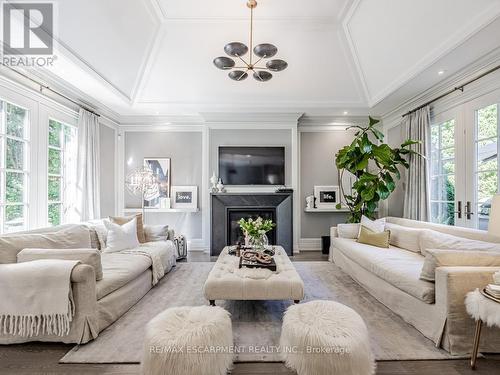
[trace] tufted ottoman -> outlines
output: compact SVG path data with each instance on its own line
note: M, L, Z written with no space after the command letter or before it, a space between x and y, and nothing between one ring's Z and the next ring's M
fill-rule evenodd
M232 327L230 315L227 311L219 307L199 306L197 307L177 307L168 309L158 315L149 322L146 329L143 351L142 374L149 375L226 375L228 370L232 367L233 359L233 347Z
M375 373L375 362L370 346L369 338L366 326L361 317L352 309L339 303L331 301L313 301L304 304L290 306L286 312L284 317L280 342L285 363L289 367L297 371L298 375L370 375Z

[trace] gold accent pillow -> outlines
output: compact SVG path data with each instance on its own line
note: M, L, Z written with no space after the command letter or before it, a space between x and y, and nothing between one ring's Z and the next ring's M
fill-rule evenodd
M357 242L374 246L382 248L389 248L390 240L390 231L385 231L380 233L376 233L361 224L360 233Z
M123 225L127 223L133 219L133 218L137 218L137 237L140 243L146 243L146 239L144 230L143 217L142 213L138 214L124 217L111 217L110 215L109 219L111 222L119 225Z

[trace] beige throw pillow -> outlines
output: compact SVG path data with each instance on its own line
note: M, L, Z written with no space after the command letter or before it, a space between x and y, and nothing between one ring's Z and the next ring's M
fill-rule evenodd
M137 218L137 237L140 243L145 243L147 242L145 237L143 219L143 215L141 214L135 214L137 215L133 215L124 217L109 217L109 220L113 223L120 225L123 225L131 221L132 219Z
M152 242L165 241L168 239L169 233L168 225L145 225L144 230L146 242Z
M420 279L428 281L435 281L435 274L436 268L446 266L485 266L489 267L494 266L500 266L500 252L490 251L466 250L450 250L428 249L426 253L425 260L421 272Z
M101 252L97 249L45 249L32 248L28 249L24 249L17 254L17 262L20 263L43 259L75 260L79 260L83 264L91 265L94 268L96 280L100 280L103 278L103 274L101 260Z
M420 236L420 247L422 255L426 255L429 249L469 250L482 251L500 251L500 244L488 242L473 240L439 232L433 230L425 229Z
M361 226L360 230L360 234L358 238L357 242L374 246L382 248L389 248L390 235L390 231L385 231L380 233L376 233L365 227Z
M420 236L424 230L422 229L412 228L390 223L386 223L385 229L390 231L390 244L396 247L417 253L420 253Z

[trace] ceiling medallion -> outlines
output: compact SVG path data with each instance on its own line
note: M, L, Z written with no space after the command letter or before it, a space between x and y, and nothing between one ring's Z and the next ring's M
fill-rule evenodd
M235 81L240 81L244 80L248 77L249 72L253 72L253 77L258 81L262 82L269 81L273 76L271 72L277 72L285 70L288 65L286 61L279 59L268 60L264 66L257 65L264 62L262 60L274 57L278 51L277 47L268 43L259 44L253 47L253 12L257 5L257 0L248 0L247 5L250 9L251 14L250 19L250 48L240 42L232 42L227 44L224 48L226 54L240 61L238 67L234 59L223 56L215 58L213 62L216 67L222 70L230 70L228 76ZM243 58L250 50L250 54L248 61ZM254 63L254 54L256 60Z

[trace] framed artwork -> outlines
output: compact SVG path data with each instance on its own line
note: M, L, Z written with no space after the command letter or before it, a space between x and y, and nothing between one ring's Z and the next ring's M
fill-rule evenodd
M170 197L171 177L171 158L144 158L144 166L148 167L156 174L158 181L158 192L155 196L145 197L144 202L144 207L153 208L162 208Z
M198 186L172 186L171 189L172 196L171 201L171 205L173 209L177 208L198 209Z
M336 209L336 205L340 202L340 192L339 186L314 186L314 195L316 202L316 208L321 209Z

